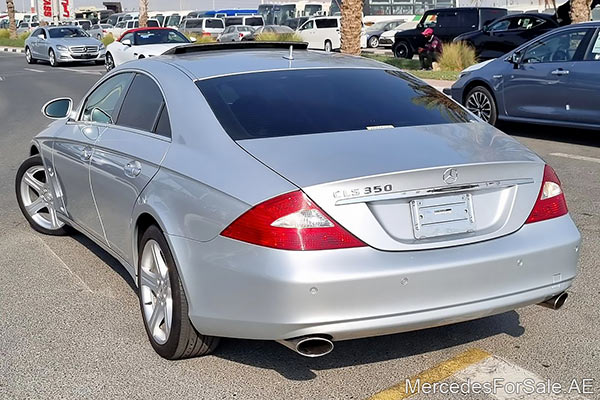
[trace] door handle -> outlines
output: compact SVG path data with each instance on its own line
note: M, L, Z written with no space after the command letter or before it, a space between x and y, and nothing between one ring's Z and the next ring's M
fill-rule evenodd
M91 147L90 146L86 146L83 150L82 153L83 159L86 160L90 160L90 159L92 156L93 151Z
M134 178L140 175L142 166L140 165L142 164L138 161L131 161L125 165L123 169L124 169L125 175L130 176L128 177Z
M558 69L551 72L552 75L560 76L567 75L569 74L569 70Z

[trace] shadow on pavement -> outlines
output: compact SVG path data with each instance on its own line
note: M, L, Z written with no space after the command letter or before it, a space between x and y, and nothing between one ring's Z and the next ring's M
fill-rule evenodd
M73 232L69 235L92 252L112 269L120 276L121 276L137 296L137 287L131 276L120 262L90 239L81 233L71 228Z
M600 147L600 132L593 130L588 130L559 127L555 127L544 125L538 125L521 123L505 122L498 122L497 128L510 135L561 142L596 147Z
M315 370L327 370L399 359L432 352L470 343L500 334L507 334L513 337L520 337L526 330L520 325L518 312L513 311L481 319L446 326L411 332L377 337L337 342L332 353L321 358L305 358L273 341L263 341L224 339L213 355L224 359L258 368L271 369L290 380L305 381L316 378Z

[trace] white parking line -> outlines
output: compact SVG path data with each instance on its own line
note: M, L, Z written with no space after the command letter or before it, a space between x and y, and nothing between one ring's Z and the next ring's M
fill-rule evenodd
M577 379L563 384L542 378L536 374L511 363L497 356L491 356L456 373L454 377L457 381L485 384L494 389L490 396L499 400L555 400L564 399L581 400L585 399L581 393L590 393L592 383L583 379Z
M59 69L68 71L73 72L75 72L83 74L98 75L102 75L102 72L98 71L79 70L77 69L60 67Z
M600 158L589 157L585 156L574 155L562 153L550 153L551 156L556 156L566 158L574 159L583 161L587 161L591 162L600 163Z
M28 68L24 68L24 70L32 72L42 73L46 72L44 70L40 70Z

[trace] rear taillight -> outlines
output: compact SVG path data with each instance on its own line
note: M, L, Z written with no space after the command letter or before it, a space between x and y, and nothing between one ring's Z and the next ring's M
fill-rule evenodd
M211 34L207 32L203 32L202 35L202 36L206 37L211 36Z
M317 250L361 247L366 245L338 224L316 205L301 191L296 191L272 198L252 208L232 222L221 234L226 237L257 245L279 249L292 250Z
M568 212L566 201L562 190L560 181L555 172L549 165L546 165L544 171L541 189L534 206L526 222L527 223L537 222L561 216L567 214Z
M241 38L245 35L243 33L239 33L239 38Z

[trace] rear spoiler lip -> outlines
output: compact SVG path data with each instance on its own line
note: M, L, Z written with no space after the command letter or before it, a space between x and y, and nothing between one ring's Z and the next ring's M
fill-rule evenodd
M280 42L258 41L249 41L247 42L213 43L191 44L187 44L174 47L164 52L163 55L176 55L194 53L208 51L232 50L272 49L280 49L278 50L288 49L291 47L296 50L305 50L309 47L307 42Z

